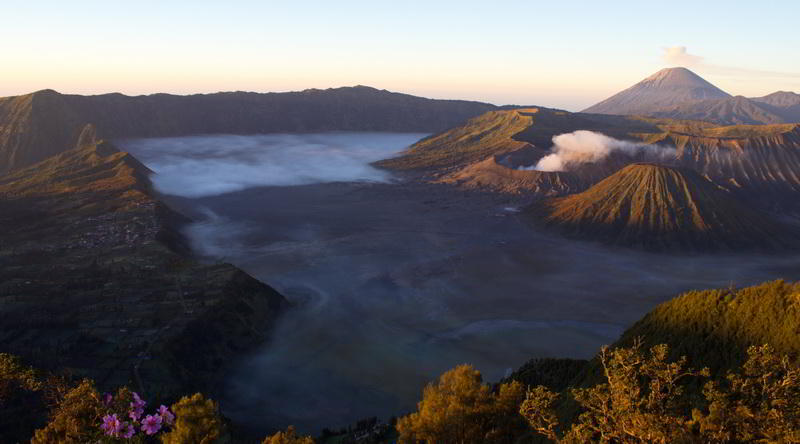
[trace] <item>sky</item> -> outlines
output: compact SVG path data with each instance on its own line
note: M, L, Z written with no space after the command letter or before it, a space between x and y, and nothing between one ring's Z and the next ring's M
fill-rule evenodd
M759 2L703 1L646 2L642 1L431 1L201 1L22 1L0 0L0 96L16 95L49 88L65 93L90 94L117 92L134 95L161 92L184 94L239 90L263 92L362 85L436 98L459 98L502 104L541 105L577 111L609 96L666 66L686 66L732 95L759 96L779 90L800 91L800 33L795 32L800 2L763 0Z

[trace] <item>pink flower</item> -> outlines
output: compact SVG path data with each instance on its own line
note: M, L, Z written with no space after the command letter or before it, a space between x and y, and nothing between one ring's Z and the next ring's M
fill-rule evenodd
M106 435L115 437L119 436L119 433L122 427L122 424L115 413L114 415L105 415L103 418L103 423L100 428L105 432Z
M129 417L134 421L138 421L141 416L142 416L144 412L144 408L135 408L129 412ZM133 403L132 406L133 408Z
M162 420L161 416L155 415L147 415L141 422L141 430L145 432L148 436L156 433L160 430L161 426Z
M113 395L110 393L104 393L103 398L103 402L105 406L110 406L113 400Z
M133 426L129 423L126 423L126 428L122 435L122 437L126 439L130 439L135 434L135 430Z
M174 421L174 414L172 414L166 406L162 405L161 405L158 410L159 415L160 415L163 420L164 423L168 425L172 425Z
M131 408L134 409L138 409L143 408L146 404L146 402L142 400L138 394L139 393L133 392L132 391L132 396L134 400L131 404Z

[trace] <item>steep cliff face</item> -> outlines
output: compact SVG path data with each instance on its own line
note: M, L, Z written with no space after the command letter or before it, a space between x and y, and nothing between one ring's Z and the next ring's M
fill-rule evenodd
M739 203L716 185L690 170L647 164L632 164L581 193L542 202L529 210L530 214L548 226L556 228L567 235L601 241L612 244L659 250L683 249L694 250L722 250L747 248L768 250L778 248L797 246L798 235Z
M497 107L485 103L450 100L434 100L359 86L354 87L267 94L239 92L184 96L161 94L134 97L115 94L92 96L64 95L48 89L20 97L0 98L0 174L32 164L76 145L80 133L86 124L94 124L99 134L106 139L174 136L215 133L248 134L281 132L360 131L439 132Z
M148 169L128 154L103 141L92 143L91 127L81 137L82 146L0 178L0 349L20 355L41 368L69 368L75 375L93 377L103 388L128 384L164 400L186 391L208 388L226 361L263 340L276 316L287 306L287 301L273 289L228 264L203 265L175 251L182 241L179 231L186 219L163 205L151 195Z
M677 149L676 164L691 169L728 188L740 197L765 204L792 207L797 205L797 194L800 190L800 125L771 125L767 126L740 126L712 128L682 132L679 128L648 137L648 142L673 146Z

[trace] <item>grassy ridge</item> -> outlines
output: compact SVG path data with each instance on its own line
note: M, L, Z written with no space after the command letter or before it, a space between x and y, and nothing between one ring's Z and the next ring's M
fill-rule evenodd
M457 127L419 141L398 157L378 162L378 166L399 170L427 169L428 168L445 169L466 163L482 160L489 156L512 151L528 146L526 142L514 140L514 136L533 124L537 109L519 109L507 111L491 111L468 121L465 125Z

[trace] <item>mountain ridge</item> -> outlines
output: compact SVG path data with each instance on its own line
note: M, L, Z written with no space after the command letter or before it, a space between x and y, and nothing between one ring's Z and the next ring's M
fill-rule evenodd
M700 120L722 125L751 124L800 123L800 95L785 91L779 91L762 97L750 98L728 94L686 68L665 68L632 86L582 111L584 113L623 115L638 115L661 118Z
M118 93L87 96L62 94L52 90L42 90L28 95L0 98L0 174L30 165L76 145L80 132L86 124L94 124L99 136L106 139L179 136L210 133L251 134L284 132L365 131L438 132L454 126L470 118L500 107L482 102L431 99L362 86L280 93L229 92L209 94L180 95L160 94L129 96Z

